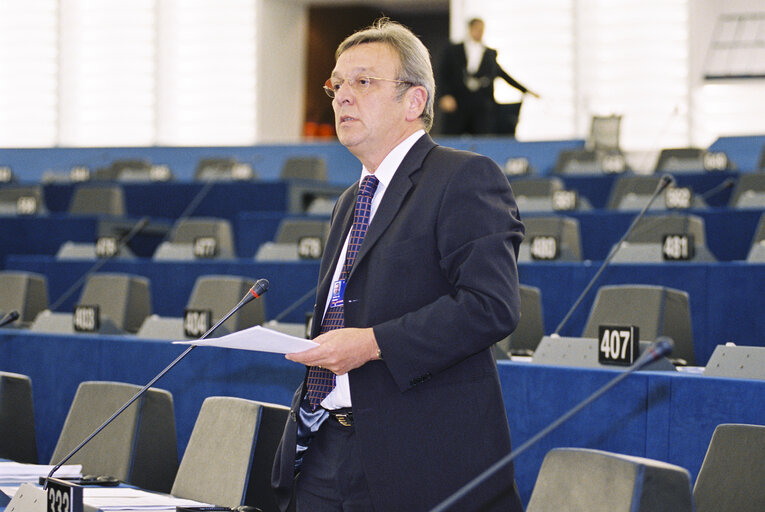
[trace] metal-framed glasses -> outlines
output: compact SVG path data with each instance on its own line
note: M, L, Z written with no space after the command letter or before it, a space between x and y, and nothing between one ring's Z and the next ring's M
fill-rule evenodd
M337 93L344 83L347 83L356 94L363 94L367 92L371 84L375 81L384 81L402 84L406 84L410 86L414 85L412 82L400 80L366 76L359 76L359 77L347 79L333 78L328 79L323 86L323 89L330 98L334 98Z

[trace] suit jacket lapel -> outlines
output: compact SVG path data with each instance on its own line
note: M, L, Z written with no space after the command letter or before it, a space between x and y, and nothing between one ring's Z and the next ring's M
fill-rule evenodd
M436 144L426 132L411 148L396 171L374 216L350 272L349 279L358 265L368 253L393 220L405 198L412 186L411 175L420 169L426 156Z

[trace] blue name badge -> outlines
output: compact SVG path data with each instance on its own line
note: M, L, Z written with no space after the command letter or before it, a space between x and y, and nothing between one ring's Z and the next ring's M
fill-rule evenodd
M344 289L345 291L346 282L344 279L340 279L332 283L332 293L329 305L329 307L337 307L343 305Z

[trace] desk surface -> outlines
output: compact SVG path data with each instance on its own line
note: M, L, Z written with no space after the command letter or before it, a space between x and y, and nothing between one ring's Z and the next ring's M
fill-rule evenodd
M715 427L721 423L744 423L765 424L765 381L714 378L672 372L641 372L631 376L519 457L516 463L517 481L524 501L528 500L544 456L551 448L568 446L593 448L658 459L685 467L695 479ZM180 353L183 348L169 343L120 337L82 335L76 336L43 335L17 330L3 330L0 334L0 369L29 375L33 383L38 449L42 463L49 460L78 384L85 380L114 380L143 385ZM285 360L282 355L204 348L193 352L156 385L173 393L180 456L184 450L204 398L217 395L228 395L287 405L304 374L303 367ZM618 374L616 370L586 369L537 365L523 362L501 361L498 366L513 443L516 448Z

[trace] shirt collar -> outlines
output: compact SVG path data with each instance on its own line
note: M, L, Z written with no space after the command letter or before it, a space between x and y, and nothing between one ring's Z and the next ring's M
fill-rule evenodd
M381 185L385 188L389 185L396 171L406 155L412 147L426 132L422 129L415 132L401 142L394 149L390 151L378 167L374 174L378 179ZM365 177L371 174L365 167L362 167L361 180Z

